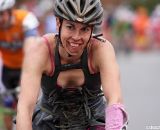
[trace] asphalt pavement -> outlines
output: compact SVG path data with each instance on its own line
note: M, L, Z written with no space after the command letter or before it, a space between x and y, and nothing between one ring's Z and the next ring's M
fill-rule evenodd
M129 123L128 130L160 130L160 77L160 52L135 52L130 54L131 55L120 53L122 54L117 54L117 60L120 67L121 77L121 82L124 101L126 107L129 114Z

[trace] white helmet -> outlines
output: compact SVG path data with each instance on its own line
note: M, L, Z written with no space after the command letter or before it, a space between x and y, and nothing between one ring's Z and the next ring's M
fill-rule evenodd
M9 9L13 7L15 3L15 0L0 0L0 11L3 11Z

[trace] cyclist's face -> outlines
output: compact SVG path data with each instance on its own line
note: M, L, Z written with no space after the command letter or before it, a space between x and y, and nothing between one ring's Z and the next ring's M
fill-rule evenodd
M89 41L92 30L92 27L85 24L74 22L66 20L63 20L61 31L61 39L63 46L67 52L71 55L81 55L88 42Z
M11 13L10 15L10 10L6 10L4 11L0 11L0 27L4 27L10 23L10 19L11 15L10 17Z

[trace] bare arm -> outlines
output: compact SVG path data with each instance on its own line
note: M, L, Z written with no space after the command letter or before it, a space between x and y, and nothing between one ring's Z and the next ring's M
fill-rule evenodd
M120 84L119 68L117 63L116 60L114 50L111 44L107 41L106 42L106 43L97 44L96 47L95 56L94 56L96 60L95 59L95 63L97 67L98 71L100 71L101 80L102 82L102 86L104 93L105 96L108 101L108 105L111 105L117 103L121 103L122 101L121 91Z
M105 109L105 129L108 130L121 130L126 127L126 125L128 121L128 115L122 102L121 88L120 85L120 77L118 64L117 64L114 50L111 44L107 40L106 43L102 43L94 44L93 51L93 62L92 64L96 71L101 73L100 74L101 80L104 93L105 97L107 100L108 105Z
M30 38L25 41L24 54L24 58L22 70L21 81L21 89L20 93L19 98L17 109L17 130L32 130L32 116L35 105L36 104L39 93L41 80L42 73L45 71L45 63L47 62L48 52L47 48L45 44L43 44L43 40L40 38Z

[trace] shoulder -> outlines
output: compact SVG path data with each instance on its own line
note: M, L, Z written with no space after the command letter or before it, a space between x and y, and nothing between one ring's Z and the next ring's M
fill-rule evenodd
M47 52L47 48L44 43L44 39L43 41L42 37L29 37L25 39L24 44L24 54L30 55L34 56L32 55L35 54Z
M51 45L55 45L56 39L56 34L54 33L48 33L44 35L41 37Z
M98 67L99 69L100 64L103 64L109 62L109 61L114 59L115 61L115 52L113 47L111 43L107 40L104 42L98 41L100 40L93 39L92 44L92 48L91 46L93 60L96 67L96 68Z
M38 70L42 72L48 71L49 62L48 64L49 58L49 53L48 48L45 43L44 39L41 37L30 37L26 39L24 43L24 65L30 66L33 69Z
M114 55L115 54L113 46L108 40L105 40L105 42L102 42L96 39L92 39L92 44L91 42L92 45L91 50L92 48L93 56L97 57L98 56L100 58L99 56L102 56L102 58L105 54L105 56L110 55Z
M48 52L48 45L47 47L46 42L48 42L49 46L53 47L55 43L55 36L52 32L52 34L47 34L41 37L37 37L33 36L34 37L29 37L25 40L24 45L24 51L27 52L32 52L32 51L36 53L41 52ZM46 38L47 40L47 41L45 40Z
M28 73L28 71L30 72L34 70L38 70L35 72L41 72L45 71L45 64L44 64L47 60L47 48L43 43L43 39L40 37L28 37L24 42L23 52L24 52L23 66L23 70L27 70Z
M47 66L50 66L50 54L53 54L55 43L55 35L53 34L47 34L42 37L30 37L25 40L24 45L24 55L26 59L26 56L29 60L30 58L31 64L35 63L36 64L40 64L40 65L45 67L45 71L48 71L49 70ZM43 38L44 36L48 39L48 43L46 45L46 42L44 38Z
M100 53L102 51L103 53L104 50L108 52L109 51L114 51L114 49L111 43L107 40L106 40L103 42L99 40L95 39L92 39L92 43L90 44L92 44L92 48L94 53Z

